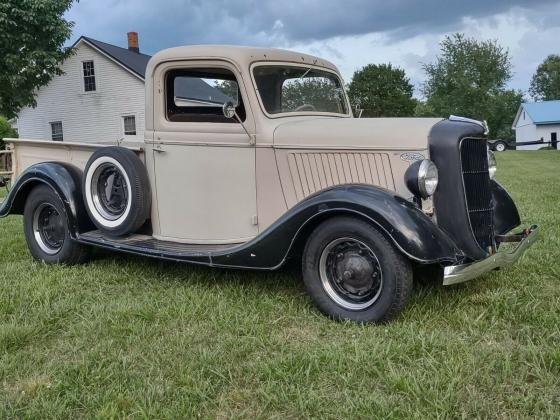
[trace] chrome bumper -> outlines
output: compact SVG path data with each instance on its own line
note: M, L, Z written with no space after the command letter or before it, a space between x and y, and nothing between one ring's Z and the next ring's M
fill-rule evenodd
M468 264L449 266L444 268L444 274L443 285L450 285L467 281L477 277L489 271L508 266L516 262L530 246L534 243L538 236L539 231L539 227L535 225L527 229L521 234L516 247L510 251L500 251L486 259ZM516 237L519 235L512 235Z

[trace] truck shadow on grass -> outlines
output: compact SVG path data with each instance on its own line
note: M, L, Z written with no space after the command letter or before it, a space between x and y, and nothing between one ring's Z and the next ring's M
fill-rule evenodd
M153 277L153 281L185 281L193 284L219 286L233 286L241 284L245 286L251 286L268 291L292 291L296 289L303 291L301 275L298 263L290 263L278 270L273 271L223 268L157 259L127 254L116 255L104 250L95 250L90 261L95 264L113 264L129 268L134 273L141 272L143 277Z
M191 286L198 288L226 290L234 295L241 293L274 300L289 301L308 310L312 307L306 294L300 270L300 262L296 259L288 261L281 269L274 271L260 271L211 267L171 261L166 261L127 254L118 255L102 250L96 250L92 257L91 263L101 266L105 270L111 270L108 266L117 266L127 274L125 281L153 282L165 287L171 287L175 284L179 287ZM492 284L487 283L487 275L469 283L450 286L443 286L437 278L424 275L415 283L409 304L399 319L417 319L418 315L444 317L464 306L464 302L484 289L493 288Z

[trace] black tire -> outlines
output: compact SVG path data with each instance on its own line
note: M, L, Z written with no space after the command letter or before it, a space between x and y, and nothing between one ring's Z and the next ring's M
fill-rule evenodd
M314 230L304 249L302 264L304 282L309 296L321 312L337 320L349 320L362 323L373 322L385 322L397 316L405 306L411 294L413 279L411 264L378 229L363 220L351 217L342 216L326 220Z
M501 141L499 142L494 143L494 151L501 152L508 150L506 149L508 148L506 143Z
M68 226L68 221L63 203L55 191L47 185L41 185L34 188L29 194L25 204L23 222L26 241L31 254L37 260L52 264L63 264L72 265L84 262L90 253L87 247L72 240Z
M86 209L93 223L103 232L112 236L124 236L135 232L149 219L151 204L151 193L149 181L145 166L134 152L128 149L119 147L103 147L92 154L85 168L83 179L83 194Z

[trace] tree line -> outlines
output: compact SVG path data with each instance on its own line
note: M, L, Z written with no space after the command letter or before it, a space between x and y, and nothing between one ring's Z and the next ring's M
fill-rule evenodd
M440 44L440 51L434 63L427 63L422 65L426 78L420 87L421 99L417 99L413 96L414 88L404 70L389 64L370 64L355 72L348 86L348 93L353 107L362 110L362 117L445 117L451 115L459 115L488 121L491 136L495 138L512 139L514 135L511 125L524 96L522 91L507 88L507 83L512 79L512 65L510 53L493 40L478 41L458 33L445 37ZM560 99L560 56L550 54L538 68L531 81L529 92L533 100L551 100Z

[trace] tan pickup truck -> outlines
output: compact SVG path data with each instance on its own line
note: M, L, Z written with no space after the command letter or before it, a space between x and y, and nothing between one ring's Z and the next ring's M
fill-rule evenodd
M23 214L25 236L32 256L45 262L71 264L83 261L92 246L164 259L218 267L275 270L291 258L301 260L303 280L310 297L320 310L333 318L377 323L393 318L404 307L410 295L414 274L424 268L445 284L461 282L514 262L535 239L539 228L535 226L509 233L521 223L511 196L494 180L496 165L487 143L484 123L459 117L444 119L392 118L354 119L338 69L329 62L313 56L281 50L223 46L189 46L165 50L152 57L146 73L146 119L144 144L98 145L30 140L8 140L14 153L12 190L0 207L0 216ZM505 252L504 242L514 242Z

